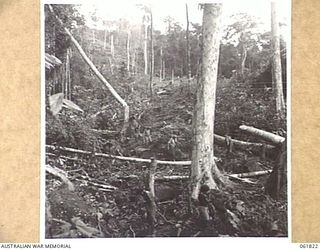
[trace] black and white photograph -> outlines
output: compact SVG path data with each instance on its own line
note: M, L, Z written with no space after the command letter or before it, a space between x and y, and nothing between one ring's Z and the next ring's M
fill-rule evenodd
M42 3L42 97L44 139L43 146L43 226L45 239L97 238L196 237L228 238L251 237L288 238L290 233L290 161L290 119L291 1L245 1L235 0L203 3L194 1L160 1L140 2L120 0L116 1L56 2Z

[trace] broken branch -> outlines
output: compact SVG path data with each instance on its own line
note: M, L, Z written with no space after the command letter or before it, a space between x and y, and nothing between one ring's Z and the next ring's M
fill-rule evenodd
M54 150L58 149L69 152L76 153L84 154L89 155L93 155L97 157L101 157L114 159L128 161L146 163L151 163L151 160L149 159L137 158L133 157L117 156L112 155L103 153L95 153L87 151L76 149L64 147L58 147L50 145L46 145L46 148ZM170 165L183 166L187 166L191 165L191 161L164 161L158 160L157 163L163 165Z

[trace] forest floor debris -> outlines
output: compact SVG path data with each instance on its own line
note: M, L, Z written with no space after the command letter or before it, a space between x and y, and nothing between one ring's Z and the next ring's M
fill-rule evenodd
M74 190L68 190L63 182L51 177L46 179L47 191L46 195L50 206L51 219L47 218L50 228L45 235L49 238L102 237L150 237L145 200L143 196L144 185L143 178L147 168L146 163L130 162L113 159L97 158L93 156L47 149L47 162L65 172L74 185ZM220 190L213 190L210 194L210 201L216 209L210 225L203 227L195 215L190 216L188 209L188 186L186 180L170 181L156 181L155 188L157 207L155 230L155 237L179 237L192 236L196 237L241 236L287 236L287 202L285 190L279 200L275 200L264 194L264 186L267 176L247 178L248 182L233 180L234 185ZM179 87L170 86L165 88L165 83L157 87L167 94L155 96L153 101L147 104L134 96L128 101L139 122L139 134L128 135L121 141L111 137L107 134L102 135L105 143L100 147L100 151L108 154L112 154L149 159L153 157L160 160L178 161L183 160L190 160L193 95ZM229 153L223 148L216 146L214 154L222 160L216 164L225 173L232 174L256 171L263 171L272 169L274 162L267 159L263 160L249 152L237 151ZM189 175L189 166L176 166L158 165L155 176ZM115 186L117 190L105 190L98 185L90 185L90 182ZM144 129L149 128L151 140L145 140ZM106 129L114 131L116 127L116 120L112 126L95 129ZM237 135L237 131L232 131L233 135Z

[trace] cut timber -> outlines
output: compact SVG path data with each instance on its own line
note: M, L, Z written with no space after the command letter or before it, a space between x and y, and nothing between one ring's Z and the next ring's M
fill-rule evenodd
M49 8L52 13L56 18L66 33L70 38L72 42L84 60L95 74L98 78L107 88L119 103L123 106L124 110L124 124L121 132L125 132L128 125L129 117L129 107L127 103L125 101L115 90L111 85L103 76L89 58L84 51L80 45L70 32L64 25L64 24L60 18L56 15L51 5L49 5Z
M75 179L83 182L87 185L93 186L99 188L106 190L107 191L116 190L119 188L109 185L108 185L92 182L93 181L84 180L77 178Z
M239 127L240 129L241 130L254 135L262 138L263 139L275 144L282 144L285 140L285 138L266 131L249 126L243 125L242 125Z
M227 176L231 179L237 180L243 182L251 184L256 184L256 182L254 182L248 179L244 178L242 178L228 175L230 176Z
M232 140L233 145L236 149L245 150L249 148L251 148L256 152L260 152L261 148L263 147L263 143L258 143L246 142L230 138L231 142ZM226 138L222 136L215 134L214 135L214 139L217 144L221 145L226 146ZM266 145L266 149L268 150L272 150L276 148L275 147L271 145Z
M173 176L168 176L156 177L155 180L158 181L169 181L184 180L188 180L189 178L189 176L181 176L171 175Z
M46 145L47 149L67 151L67 152L83 154L96 156L97 157L101 157L114 159L128 161L146 163L151 163L151 160L149 159L138 158L121 156L116 156L108 154L102 153L95 153L87 151L76 149L64 147L58 147L50 145ZM187 166L191 165L191 161L163 161L159 160L158 159L157 164L162 165L170 165L183 166Z
M75 189L73 184L67 177L67 172L66 174L63 170L56 168L55 168L49 165L46 165L46 171L51 174L61 179L67 186L70 191L74 191Z
M233 174L228 175L228 176L238 178L242 178L251 177L264 175L268 174L272 172L272 170L264 170L262 171L258 171L245 173Z
M250 177L259 176L268 174L272 172L272 170L265 170L263 171L259 171L244 173L236 174L232 174L226 175L226 176L237 179L239 178L243 178ZM189 176L163 176L161 177L157 177L156 180L159 181L169 181L184 180L188 180L189 178Z

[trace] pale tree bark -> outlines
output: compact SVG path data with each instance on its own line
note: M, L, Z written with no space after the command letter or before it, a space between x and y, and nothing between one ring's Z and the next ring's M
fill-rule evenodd
M132 59L132 72L135 76L136 72L136 61L135 63L136 59L136 52L134 47L133 51L131 59L132 57L131 61Z
M174 69L172 69L171 74L171 81L173 85L174 83Z
M105 27L104 34L104 45L103 46L105 51L106 47L106 43L107 35L107 30Z
M114 59L114 37L112 32L110 35L110 47L112 59Z
M279 26L277 14L277 6L275 2L271 2L271 19L272 41L273 56L272 61L272 75L273 89L276 101L276 111L278 115L282 117L284 115L285 105L284 101L282 80L281 73L282 75L281 65L280 42Z
M165 64L165 60L163 60L162 73L163 73L162 76L165 81L166 75L166 71Z
M148 73L148 55L147 51L148 35L148 25L146 21L144 24L144 74L147 75Z
M65 88L64 95L65 93L65 98L70 100L71 94L71 83L70 66L70 48L67 49L65 68L66 66L65 77Z
M110 71L111 75L113 75L114 74L113 69L113 65L112 60L109 56L108 61L109 59Z
M128 30L127 35L127 47L126 45L127 53L127 71L130 75L130 30Z
M285 140L285 138L281 136L259 129L255 128L251 126L241 125L239 128L239 129L248 133L252 135L254 135L261 138L274 144L282 144Z
M163 50L161 45L160 50L160 60L159 58L160 64L159 75L159 79L160 83L162 81L163 73L163 61L162 63L163 58L162 60L163 54Z
M191 177L191 199L197 199L201 184L207 184L211 189L218 188L218 181L222 181L222 175L216 165L214 159L214 153L213 149L214 141L214 117L215 109L216 89L220 41L221 18L222 8L222 4L204 4L203 20L202 51L202 71L201 78L197 90L197 98L194 111L193 126L193 141L192 154Z
M186 52L187 56L187 72L188 84L190 85L191 78L191 74L190 57L190 52L189 35L189 21L188 10L188 6L186 3L186 19L187 23L186 32L186 44L187 42L186 46L187 54Z
M119 103L123 106L124 110L124 124L122 130L123 133L127 128L129 120L129 107L127 103L125 101L116 91L112 86L103 76L89 58L84 51L80 45L70 32L64 25L60 18L55 14L53 9L51 5L48 6L50 10L54 15L60 24L63 28L65 32L69 37L71 41L74 45L83 59L87 64L93 72L104 85L109 90L112 95L117 101Z
M242 43L241 50L241 74L242 80L244 80L245 64L247 56L247 49L244 43L244 41L240 42Z
M153 21L152 12L150 9L150 83L149 81L150 96L152 99L153 95L153 80L154 62L154 58L153 41Z

